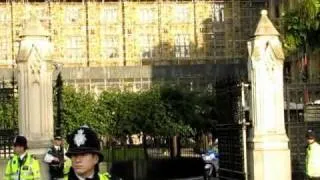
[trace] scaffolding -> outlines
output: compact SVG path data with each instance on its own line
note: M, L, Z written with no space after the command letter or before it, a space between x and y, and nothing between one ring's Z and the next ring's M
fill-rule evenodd
M126 66L168 64L188 64L221 63L239 62L247 58L246 42L253 33L260 14L260 10L265 6L264 0L238 0L194 1L165 1L161 0L153 1L45 1L32 1L8 1L0 2L0 25L7 28L0 28L1 33L0 40L0 66L4 67L13 64L18 48L19 34L31 13L38 14L43 24L51 33L51 39L55 48L55 58L66 66Z

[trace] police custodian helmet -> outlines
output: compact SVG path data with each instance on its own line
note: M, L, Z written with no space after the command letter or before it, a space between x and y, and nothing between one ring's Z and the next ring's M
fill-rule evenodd
M306 138L309 139L316 139L316 134L313 130L309 129L306 134Z
M62 137L60 136L56 136L55 135L54 140L58 140L61 141L62 139Z
M93 130L86 126L81 126L81 127L72 132L67 138L67 143L70 145L66 154L69 158L73 155L79 154L90 153L97 154L99 157L99 162L103 161L103 156L100 151L101 150L100 143L100 142L97 135Z
M13 145L16 146L20 146L25 148L25 150L28 146L27 145L27 139L23 136L19 136L21 135L17 136L14 138Z

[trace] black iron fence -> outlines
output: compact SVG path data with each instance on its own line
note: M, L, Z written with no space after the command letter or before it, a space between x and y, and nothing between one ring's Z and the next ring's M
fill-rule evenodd
M0 132L0 159L3 158L9 158L12 154L13 156L13 140L16 133L17 132L13 129L1 129Z
M219 174L220 178L225 179L245 179L247 174L246 165L246 159L245 155L246 147L245 138L247 137L246 130L246 121L247 112L240 97L246 96L248 93L241 91L238 85L226 84L224 88L217 92L218 108L221 109L219 123L217 127L218 132L220 157L219 161L220 165ZM305 134L308 129L312 129L317 133L317 137L320 138L320 83L299 82L301 83L284 83L285 107L285 121L286 129L289 140L289 147L291 152L292 180L300 180L305 178L305 153L306 143Z
M289 140L289 146L291 154L292 180L299 180L305 178L305 160L306 142L305 135L307 130L310 129L314 130L317 134L320 139L320 104L318 104L317 100L320 99L320 83L312 83L303 82L299 83L293 83L285 84L285 98L286 102L285 107L285 115L286 129Z
M0 82L0 158L6 158L10 157L13 153L13 151L12 146L14 137L17 133L18 132L17 125L18 121L17 119L18 115L17 94L17 87L14 79L11 81L4 81Z
M240 180L245 179L246 174L244 169L245 165L244 163L245 159L244 154L245 150L243 144L243 139L244 141L242 127L240 124L222 124L217 127L218 132L217 132L219 139L219 178L234 179Z
M122 144L118 141L118 145L114 142L105 144L106 146L103 151L106 162L110 168L110 172L115 176L118 176L124 179L148 179L152 180L159 179L169 179L202 176L204 166L199 153L205 149L204 145L196 140L196 137L177 137L177 144L178 152L177 156L172 156L173 137L154 137L148 136L148 137L144 146L141 137L140 141L136 139L132 142L129 138L122 140Z
M146 138L146 142L143 146L142 138L136 142L130 142L129 138L122 143L106 143L104 149L105 157L105 161L110 162L118 161L135 160L160 159L164 159L182 157L200 157L200 153L206 150L205 143L199 142L196 137L177 137L177 142L176 147L172 147L174 146L172 141L173 137L161 137L150 137ZM174 157L172 152L174 148L177 148L178 153ZM204 141L208 141L208 137L204 137L207 139ZM209 140L211 143L213 142Z
M217 132L219 143L219 179L234 179L239 180L246 179L247 175L247 161L246 157L247 151L246 145L247 133L247 125L250 125L247 121L247 108L248 110L247 104L249 92L248 86L246 83L239 81L225 81L218 84L216 89L217 105L219 109Z
M59 72L56 81L56 83L53 89L53 100L55 105L54 106L54 135L57 136L61 136L64 134L63 123L63 112L62 114L63 108L63 101L62 97L63 87L63 81L62 77L61 72Z

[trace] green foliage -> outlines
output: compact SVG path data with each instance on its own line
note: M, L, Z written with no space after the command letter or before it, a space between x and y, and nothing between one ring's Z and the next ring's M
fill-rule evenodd
M212 132L215 127L217 123L217 115L218 115L216 103L216 99L215 95L208 93L203 93L198 95L198 96L195 100L195 114L197 118L194 118L192 122L192 127L199 131L196 133L205 133Z
M184 91L180 88L165 88L155 87L148 91L138 93L128 92L104 92L98 96L83 89L77 90L70 86L63 87L62 97L63 101L62 124L65 135L82 125L88 125L100 134L121 138L126 137L126 135L135 134L142 132L145 134L155 136L173 136L178 135L187 136L211 131L215 125L215 118L216 114L214 100L215 97L209 93L197 93L188 91ZM8 127L17 127L17 121L18 101L16 98L15 101L5 102L0 104L0 122ZM56 110L54 117L56 118ZM53 105L56 106L56 101Z
M304 45L304 41L307 35L307 28L305 23L300 19L297 11L292 11L294 12L288 12L283 18L284 23L285 30L284 28L285 33L284 46L287 51L287 54L291 52L293 52Z
M320 30L319 26L320 22L320 0L304 0L298 5L297 5L295 9L290 10L283 15L282 20L283 27L284 33L284 45L287 55L291 53L296 51L301 48L305 48L307 46L312 48L313 50L319 48L320 44Z
M71 87L65 87L63 91L63 124L66 134L81 125L88 125L96 130L99 134L122 138L130 134L136 134L142 132L149 135L173 136L178 134L187 136L200 132L207 132L211 130L214 125L214 111L213 96L206 93L201 94L187 91L183 91L178 88L162 88L156 87L148 91L138 93L128 92L104 92L96 98L92 93L81 90L77 91Z
M118 148L109 148L102 151L104 152L102 152L105 158L103 159L107 162L120 161L135 160L142 160L145 158L144 155L143 149L140 147L132 147L128 148L120 147Z
M122 93L108 92L103 92L99 97L96 110L97 110L97 119L105 124L106 131L104 132L116 136L120 136L129 134L134 133L138 133L137 126L135 122L138 116L133 112L135 112L137 101L136 103L137 98L137 94L133 93L126 92Z
M8 99L7 100L0 103L0 122L1 126L0 127L3 127L11 129L12 128L17 128L18 124L18 100L17 98L11 99L12 98Z
M96 103L95 98L93 94L82 89L78 90L77 92L74 88L66 86L68 87L64 87L63 92L63 107L64 105L63 114L63 122L64 132L67 133L72 131L82 125L87 125L93 128L99 132L100 132L100 126L102 123L96 121L95 114L95 109Z
M214 96L209 93L201 93L188 91L184 91L179 88L163 88L161 91L161 97L166 107L166 111L170 113L171 118L174 119L175 125L174 129L179 130L178 132L173 132L173 133L185 135L193 135L197 133L203 133L212 131L212 127L213 127L215 123L214 119L215 117Z
M139 130L146 133L146 134L153 135L167 135L172 131L171 126L172 120L168 113L166 111L164 103L161 101L160 96L160 89L158 88L154 88L149 91L143 92L140 93L138 97L136 112L137 116L137 122Z

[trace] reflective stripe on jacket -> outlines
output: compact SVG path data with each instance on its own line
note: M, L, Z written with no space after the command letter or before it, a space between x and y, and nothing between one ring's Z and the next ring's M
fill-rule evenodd
M306 174L310 177L320 177L320 146L317 142L311 143L313 144L308 145L306 153Z
M20 158L18 155L14 155L8 162L6 168L4 180L40 180L40 166L38 160L37 160L31 155L27 153L21 163Z
M66 158L64 163L64 167L63 172L64 176L67 175L70 170L71 166L72 166L72 162L71 159L67 158Z

